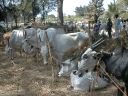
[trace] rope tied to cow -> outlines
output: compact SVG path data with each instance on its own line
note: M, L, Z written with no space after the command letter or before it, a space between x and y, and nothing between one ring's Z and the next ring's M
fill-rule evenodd
M113 80L113 78L109 75L108 71L107 73L106 71L100 64L101 58L100 58L97 63L96 65L97 69L96 72L97 70L97 78L99 75L99 66L102 70L101 71L112 81L116 88L120 90L124 95L124 96L128 96L127 95L120 87L121 85Z

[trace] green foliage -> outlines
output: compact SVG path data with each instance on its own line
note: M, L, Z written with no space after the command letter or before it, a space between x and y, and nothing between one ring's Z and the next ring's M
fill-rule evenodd
M95 15L96 13L98 19L100 15L101 16L104 12L103 3L104 0L91 0L88 5L88 14L87 14L89 18L91 18L92 19Z
M88 7L85 6L79 6L81 7L76 7L75 10L76 15L79 16L84 16L86 12L86 8Z
M0 21L5 21L6 14L5 10L0 10Z
M51 11L56 9L57 4L56 0L38 0L38 5L40 9L40 12L42 16L42 20L45 20L46 17L49 12L51 12Z
M128 14L127 16L128 12L128 0L118 0L115 2L115 0L114 1L114 2L111 2L108 6L108 11L106 15L106 16L109 15L109 17L113 17L114 15L115 14L117 13L121 16L119 17L126 18L127 18Z
M32 17L32 12L34 17L39 13L43 14L42 15L42 18L46 18L44 17L48 14L47 13L52 11L53 9L54 11L57 5L56 0L21 0L21 6L20 4L21 11L24 16L24 18L28 17ZM35 2L32 2L33 1Z
M0 0L0 21L5 21L7 14L5 3L5 1L4 0Z

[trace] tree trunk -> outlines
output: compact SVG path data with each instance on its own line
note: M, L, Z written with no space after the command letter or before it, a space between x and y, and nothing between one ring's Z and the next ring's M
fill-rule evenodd
M25 12L26 11L22 10L23 22L25 25Z
M4 17L5 16L6 27L8 30L8 21L7 14L7 10L5 5L5 1L3 0L2 1L4 8L4 13L5 11L4 15L5 13Z
M58 23L59 25L63 25L63 21L64 23L63 18L63 0L57 0L57 5L58 3L57 7L57 11L58 19Z
M35 12L35 8L36 0L33 0L32 4L32 8L33 20L35 23L35 17L36 13Z

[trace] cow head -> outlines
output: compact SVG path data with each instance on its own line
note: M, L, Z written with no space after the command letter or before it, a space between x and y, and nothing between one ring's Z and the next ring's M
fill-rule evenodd
M25 53L29 54L33 54L35 52L36 48L32 45L31 46L31 42L30 44L27 39L24 39L22 43L22 49L23 49Z
M23 34L25 39L29 40L34 38L35 39L36 34L37 36L37 30L34 28L28 28L23 30Z
M58 74L58 76L69 76L73 69L74 70L79 69L77 68L78 66L77 61L73 61L69 59L67 60L65 60L65 61L61 63L61 68Z
M98 56L96 51L93 50L100 45L100 44L104 42L104 41L102 38L96 42L95 43L90 46L92 47L90 47L82 54L80 64L78 66L79 69L89 70L87 69L92 70L94 69L94 65L97 63L98 59L97 57L96 59L96 54Z

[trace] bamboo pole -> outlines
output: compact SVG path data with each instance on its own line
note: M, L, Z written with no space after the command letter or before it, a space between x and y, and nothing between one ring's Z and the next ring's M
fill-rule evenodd
M26 35L24 25L22 29L23 29L23 35L24 39L26 39ZM27 63L28 59L27 57L28 57L26 53L25 54L26 61Z
M46 43L48 48L49 58L50 56L50 61L52 69L52 78L51 85L53 89L53 84L55 80L54 76L55 78L54 69L54 65L53 67L54 62L51 50L51 46L49 40L47 33L47 31L45 31L46 39Z
M36 54L37 59L36 57L37 61L36 59L38 65L39 62L39 59L38 48L39 45L37 33L37 25L36 27L36 38L37 48L35 49L36 53Z

